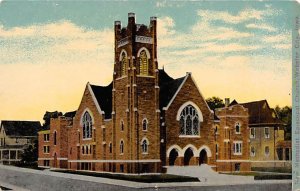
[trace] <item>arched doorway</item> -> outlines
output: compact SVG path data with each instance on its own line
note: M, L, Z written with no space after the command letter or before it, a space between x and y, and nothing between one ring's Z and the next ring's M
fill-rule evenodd
M187 166L190 164L190 161L193 156L194 156L193 151L191 148L189 148L185 151L184 156L184 165Z
M53 167L56 168L57 168L57 154L56 153L54 154Z
M169 156L169 166L174 166L175 164L175 162L178 157L178 153L176 149L172 149Z
M205 149L202 149L199 156L199 165L204 164L208 163L207 162L207 153Z

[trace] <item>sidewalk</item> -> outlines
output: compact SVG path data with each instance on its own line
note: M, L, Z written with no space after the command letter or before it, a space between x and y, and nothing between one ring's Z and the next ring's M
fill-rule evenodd
M217 181L209 180L201 182L185 182L163 183L143 183L135 182L105 178L87 176L81 175L69 174L65 173L53 172L49 170L37 170L24 168L20 168L11 166L0 165L0 170L9 170L37 174L58 177L69 179L87 181L106 184L122 186L124 187L137 188L170 187L187 187L210 186L236 185L251 184L273 184L271 183L282 184L291 183L293 180L257 180L239 181L235 181L236 176L228 175L221 175L224 176L230 176L223 181ZM11 185L5 185L0 182L1 185L5 187L12 188ZM20 190L19 188L15 190ZM27 191L23 189L22 191Z

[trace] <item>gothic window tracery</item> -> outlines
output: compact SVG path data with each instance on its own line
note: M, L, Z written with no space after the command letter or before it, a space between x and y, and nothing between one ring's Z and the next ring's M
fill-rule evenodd
M86 111L83 116L82 122L83 126L83 139L90 138L92 138L92 119L89 113Z
M187 105L182 111L180 115L180 121L179 119L180 127L180 135L199 135L200 124L199 119L198 113L196 109L191 105Z

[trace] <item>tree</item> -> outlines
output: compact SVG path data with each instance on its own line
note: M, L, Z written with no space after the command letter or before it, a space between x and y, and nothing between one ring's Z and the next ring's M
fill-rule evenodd
M22 166L26 166L37 167L38 153L38 140L34 140L34 142L33 144L29 144L28 146L24 151L21 156L21 162L17 165Z
M277 114L279 119L285 123L286 125L284 131L285 129L285 139L287 140L291 140L291 137L292 133L291 135L292 119L292 107L288 106L286 106L282 108L277 105L275 108L275 110Z
M221 108L225 106L225 105L222 99L218 97L212 96L214 97L208 98L206 100L207 104L209 105L210 109L215 110L217 108Z
M46 111L46 113L45 113L43 118L44 122L42 129L45 130L45 129L49 129L50 127L50 119L52 118L56 118L60 116L62 116L62 112L54 111L55 112L50 112Z

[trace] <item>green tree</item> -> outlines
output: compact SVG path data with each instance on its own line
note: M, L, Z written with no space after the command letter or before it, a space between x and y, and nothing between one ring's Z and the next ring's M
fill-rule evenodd
M285 139L287 140L291 140L291 136L292 136L291 132L292 122L292 107L288 106L282 107L282 108L277 105L275 108L275 110L277 114L279 119L285 123L286 125L284 131L285 129Z
M19 166L24 166L37 167L38 153L38 140L34 140L34 142L33 144L29 144L27 148L24 151L21 156L21 163L20 161Z
M47 110L43 117L44 123L42 127L42 130L49 129L50 129L50 119L52 118L56 118L60 116L62 116L62 112L55 111L53 112L49 112Z
M214 97L208 98L206 100L207 104L209 105L210 109L215 110L217 108L221 108L225 106L224 102L221 98L213 96Z

